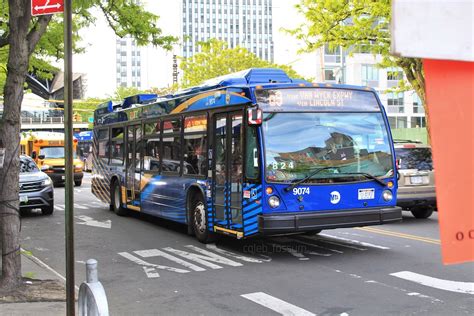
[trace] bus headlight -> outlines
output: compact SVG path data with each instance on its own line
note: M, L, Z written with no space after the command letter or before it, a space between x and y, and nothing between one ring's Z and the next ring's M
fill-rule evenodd
M276 196L271 196L268 200L268 204L269 204L271 208L276 208L280 206L280 199Z
M392 200L393 196L392 192L389 190L384 190L382 196L385 201L388 202Z

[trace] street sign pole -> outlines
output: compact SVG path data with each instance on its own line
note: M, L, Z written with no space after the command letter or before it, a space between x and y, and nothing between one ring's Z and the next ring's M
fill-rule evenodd
M67 316L75 316L75 292L74 269L74 224L73 220L74 212L73 169L73 147L72 104L73 94L72 71L72 0L64 0L64 46L65 50L64 55L64 96L65 142L65 152L66 156L65 173L65 241L66 263L66 300Z

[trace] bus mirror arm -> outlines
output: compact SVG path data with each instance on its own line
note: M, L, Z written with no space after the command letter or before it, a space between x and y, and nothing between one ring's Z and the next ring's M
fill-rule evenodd
M45 159L45 155L40 155L39 154L38 159L43 160Z

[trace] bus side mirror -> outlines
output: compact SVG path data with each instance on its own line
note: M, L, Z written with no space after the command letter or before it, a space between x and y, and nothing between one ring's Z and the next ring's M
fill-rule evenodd
M43 160L45 159L45 155L40 155L39 154L38 159Z
M35 160L37 159L37 155L36 151L32 151L31 156L32 159Z
M262 119L263 113L262 115L262 110L257 108L249 108L247 114L248 112L248 124L251 125L261 125L262 123Z

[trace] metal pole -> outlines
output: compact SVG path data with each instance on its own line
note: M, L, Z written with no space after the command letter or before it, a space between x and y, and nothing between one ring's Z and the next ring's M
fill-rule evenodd
M75 292L74 269L74 235L73 208L74 204L73 187L73 148L72 111L73 88L72 77L72 0L64 0L64 46L65 50L64 55L64 91L65 145L65 156L66 160L65 167L65 240L66 264L66 300L67 316L75 316Z

